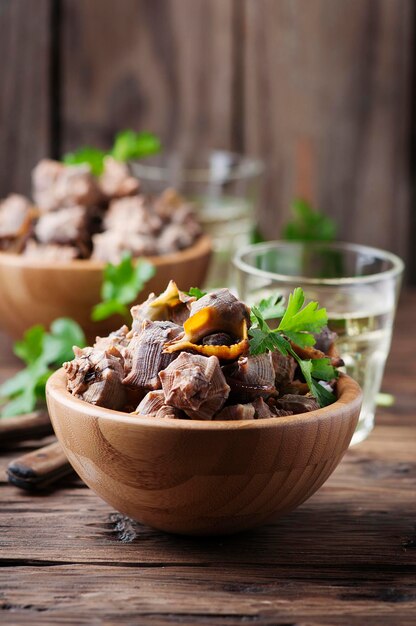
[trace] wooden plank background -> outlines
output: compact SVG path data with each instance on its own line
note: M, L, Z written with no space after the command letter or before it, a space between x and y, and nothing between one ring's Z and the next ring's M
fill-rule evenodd
M412 116L415 48L415 4L410 0L146 0L39 0L0 0L0 53L2 61L0 103L0 197L14 190L28 192L31 168L42 155L57 156L74 147L89 143L107 148L116 130L126 127L151 130L159 134L167 147L194 148L221 147L261 156L267 164L263 197L257 213L261 229L267 238L278 237L292 198L301 194L337 220L341 238L390 249L405 258L416 282L416 269L411 252L416 230L411 193L414 127Z

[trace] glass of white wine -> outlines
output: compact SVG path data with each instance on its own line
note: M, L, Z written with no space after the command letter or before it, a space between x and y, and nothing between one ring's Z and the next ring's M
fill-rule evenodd
M297 286L303 287L307 301L314 300L327 309L329 327L337 333L337 349L345 364L345 371L359 383L363 390L363 404L357 428L351 443L357 443L365 439L373 428L377 394L380 390L385 363L389 352L395 313L404 265L400 258L389 252L361 245L349 243L310 243L276 241L248 246L238 251L234 257L235 279L238 293L250 305L276 292L286 297Z
M254 217L257 206L261 177L264 167L261 160L243 155L220 150L215 150L198 153L183 150L163 153L162 154L130 163L133 174L139 178L143 191L147 193L159 193L170 186L174 188L193 203L204 231L211 236L213 247L213 254L205 287L210 288L228 286L230 281L231 260L238 249L249 244L254 227Z

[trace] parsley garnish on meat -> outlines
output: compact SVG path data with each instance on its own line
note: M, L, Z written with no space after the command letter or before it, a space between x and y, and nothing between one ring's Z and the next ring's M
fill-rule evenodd
M198 300L204 296L207 295L207 292L203 291L197 287L191 287L188 292L184 292L188 295L192 297L194 297Z
M100 176L104 171L104 160L107 155L111 156L118 161L125 162L142 158L156 154L161 151L162 146L158 137L151 133L147 132L142 132L138 133L132 130L125 130L118 133L115 137L113 146L111 150L107 152L91 146L82 147L77 150L64 155L62 161L68 165L78 165L85 164L89 166L93 175Z
M314 346L315 340L313 333L319 332L327 323L327 316L325 308L319 308L318 302L310 302L304 307L305 296L302 288L296 288L289 297L286 309L282 306L282 300L273 296L260 302L251 308L251 319L252 325L249 331L250 339L250 354L257 355L269 351L277 350L284 355L290 355L297 361L311 392L322 407L334 402L336 398L332 392L319 382L332 380L338 376L337 370L332 366L329 358L315 359L302 359L296 354L291 345L290 341L302 347ZM277 328L273 329L267 324L266 319L280 318Z
M114 264L108 263L104 270L101 292L102 302L94 306L91 317L93 321L99 321L107 318L116 313L128 318L129 314L129 310L128 305L132 303L143 289L145 284L155 275L156 271L155 266L145 259L141 258L133 261L131 253L125 252L121 260L118 264Z

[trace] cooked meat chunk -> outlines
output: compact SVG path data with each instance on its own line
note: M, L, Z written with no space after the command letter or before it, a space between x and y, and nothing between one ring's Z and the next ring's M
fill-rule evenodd
M270 418L275 416L268 404L266 403L262 397L260 397L253 400L252 405L255 411L255 419L265 419Z
M10 195L0 203L0 249L4 250L11 249L16 252L20 251L24 243L24 237L30 233L32 223L36 213L29 201L23 196L16 194Z
M165 404L165 398L163 390L155 390L147 393L135 410L135 413L143 415L156 415L157 411Z
M228 346L233 345L234 341L232 337L226 333L214 333L204 337L202 341L202 345L214 345L219 346L224 345Z
M131 175L127 164L116 160L110 156L104 158L104 171L99 180L99 186L104 196L109 198L130 196L137 193L140 185L139 180Z
M147 320L142 323L141 328L137 334L134 334L129 343L126 350L130 357L131 361L131 370L123 381L125 385L153 390L159 389L161 385L158 374L163 370L174 360L177 355L164 353L164 347L165 343L179 335L183 329L179 326L170 322L154 322Z
M68 262L80 257L80 253L79 249L73 246L52 244L42 244L31 239L27 241L22 255L34 259L51 262Z
M182 352L167 368L161 371L159 375L165 396L166 404L182 410L191 418L203 420L211 420L224 404L228 397L230 389L226 382L218 360L215 356L208 357Z
M35 227L35 235L39 242L44 244L48 244L52 243L66 245L71 244L75 245L81 249L86 249L88 240L87 221L87 208L79 206L74 206L43 214L39 219Z
M63 364L67 374L67 389L75 396L87 402L100 406L113 409L121 409L125 403L126 397L126 390L122 383L123 373L123 360L119 352L114 348L102 351L90 347L82 349L74 347L75 358L71 361Z
M147 256L156 254L157 250L156 242L155 238L151 236L125 232L119 232L109 230L92 236L93 245L92 258L98 260L114 263L119 263L122 257L123 253L127 252L131 253L133 257Z
M205 295L198 300L191 303L189 317L184 323L184 336L167 344L166 350L170 352L189 350L208 356L216 356L223 361L231 361L248 352L249 344L247 332L250 322L250 310L244 303L240 301L227 289L223 288ZM236 342L229 346L225 345L219 346L206 345L202 343L204 338L215 333L227 333Z
M245 402L253 400L259 397L268 397L276 392L274 384L275 374L269 353L256 356L243 356L239 358L237 362L223 367L223 371L231 390L232 398L236 397Z
M180 410L165 404L164 391L157 390L159 391L149 391L140 403L134 413L141 415L151 415L158 418L172 418L170 419L186 418L186 415Z
M36 204L44 211L50 211L55 209L77 205L91 207L100 202L102 196L96 179L92 174L88 165L78 165L70 166L53 160L45 159L40 161L33 171L32 176L33 196Z
M159 233L162 226L162 221L154 212L144 196L137 195L113 200L110 204L103 223L106 230L115 231L123 233L131 233L149 236Z
M319 350L325 354L329 354L328 353L335 340L337 336L335 332L331 331L326 325L321 331L321 332L314 335L316 342L314 346L317 350Z
M188 232L184 226L179 224L173 224L173 223L166 226L161 233L158 239L158 254L162 255L175 253L177 251L191 246L195 240L195 236Z
M290 384L280 387L279 391L281 395L293 394L298 395L306 395L309 391L309 387L307 383L299 380L293 380Z
M173 225L178 225L184 228L188 234L190 236L194 239L199 236L202 232L202 228L193 209L192 205L188 204L184 204L176 210L172 215L171 221Z
M297 365L296 361L292 356L288 355L286 356L277 351L273 351L271 355L272 362L275 373L275 386L278 388L282 388L289 384L293 381L295 372Z
M255 409L253 405L249 403L247 404L239 404L227 406L214 415L213 420L216 421L220 421L243 420L250 420L254 419L255 415Z
M182 207L187 204L185 199L173 188L166 188L159 196L155 198L153 204L156 213L163 221L170 221L175 213Z
M149 294L148 298L142 304L136 305L131 308L131 314L133 319L132 330L134 332L138 331L141 327L142 323L145 319L155 321L170 321L176 324L182 325L189 316L190 305L196 299L179 290L175 282L171 279L165 291L158 296L153 293Z
M100 350L107 350L115 346L122 354L122 350L119 349L127 346L129 342L127 335L129 332L127 325L123 325L122 327L105 337L96 337L96 341L93 347Z
M318 359L323 358L326 356L323 352L318 349L314 347L301 347L291 342L292 347L294 351L300 358L305 360L312 359ZM340 357L336 356L329 356L331 363L334 367L339 367L345 364Z
M285 411L290 411L294 413L294 414L307 412L312 411L319 409L319 405L314 397L294 394L287 394L277 399L274 405L278 410L282 409Z

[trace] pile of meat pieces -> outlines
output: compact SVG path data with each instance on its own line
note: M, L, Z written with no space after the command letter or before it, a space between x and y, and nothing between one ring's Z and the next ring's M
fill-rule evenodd
M132 314L136 315L131 332L126 326L104 338L98 338L94 346L83 349L75 348L75 360L64 364L68 380L68 390L83 400L104 407L146 416L206 420L247 420L297 414L318 409L318 404L310 394L306 384L296 379L298 373L296 361L290 356L284 356L278 352L270 352L257 356L244 354L232 362L222 362L217 356L198 354L191 351L167 352L165 346L180 340L184 333L184 327L170 320L155 321L139 318L143 311L135 307ZM322 347L332 344L331 332L320 339ZM193 306L188 300L184 306Z
M104 173L98 177L92 175L89 165L66 165L60 162L46 159L39 162L32 173L32 188L33 202L20 195L13 194L0 203L0 249L23 254L28 257L49 260L65 261L77 258L92 258L108 262L117 263L124 252L130 252L133 257L169 254L191 246L201 233L201 228L195 216L191 205L173 190L168 189L159 196L152 198L140 193L140 182L130 174L128 166L108 156L105 160Z

